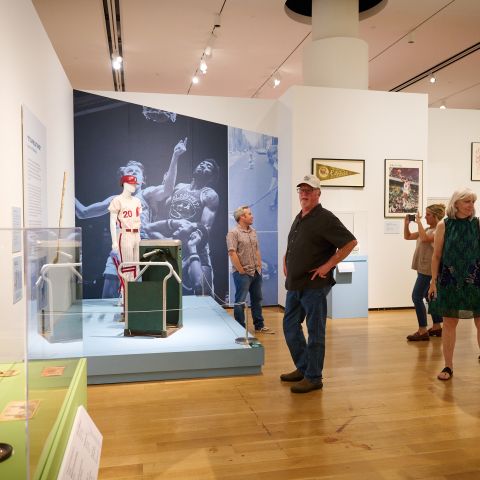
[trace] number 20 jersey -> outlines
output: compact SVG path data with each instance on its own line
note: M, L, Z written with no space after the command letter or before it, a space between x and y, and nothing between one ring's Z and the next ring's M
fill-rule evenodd
M115 196L107 209L112 213L116 213L119 227L123 230L126 229L135 229L140 230L141 222L141 216L142 208L140 200L134 196L126 197L122 195Z

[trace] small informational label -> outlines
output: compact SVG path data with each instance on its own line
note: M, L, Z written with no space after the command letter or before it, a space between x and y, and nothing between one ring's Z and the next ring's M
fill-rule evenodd
M57 376L62 376L64 372L65 368L65 366L54 366L50 367L46 367L42 370L41 375L42 377Z
M0 414L0 421L7 421L20 420L31 419L35 414L41 401L42 400L29 400L28 403L24 400L20 401L13 401L8 403Z
M23 283L22 279L23 271L22 273L23 267L22 256L17 256L13 258L13 304L14 304L21 300L23 295Z
M21 207L12 207L12 229L13 227L12 236L12 253L19 253L22 249L22 240L21 221Z
M338 264L337 267L339 273L350 273L355 272L355 263L353 262L342 262Z
M23 160L23 184L24 206L24 223L25 227L34 228L41 228L47 226L47 201L46 154L46 147L47 133L45 125L24 105L22 105Z
M403 223L398 221L385 221L384 224L384 234L400 234Z
M18 375L20 373L19 370L15 370L12 369L8 370L0 370L0 377L10 377Z
M74 421L57 480L94 480L98 478L98 473L103 437L84 407L79 405Z

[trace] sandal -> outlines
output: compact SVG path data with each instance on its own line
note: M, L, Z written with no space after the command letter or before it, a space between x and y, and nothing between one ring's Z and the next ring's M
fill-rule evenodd
M445 367L437 376L438 379L443 381L447 381L450 380L453 375L453 372L451 368L449 367ZM444 376L442 376L442 374L447 374Z

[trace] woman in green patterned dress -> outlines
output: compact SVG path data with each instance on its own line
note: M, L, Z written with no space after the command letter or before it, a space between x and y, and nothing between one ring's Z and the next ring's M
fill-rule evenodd
M441 380L449 380L453 374L453 355L456 338L456 329L459 319L469 318L473 317L477 331L477 339L480 348L480 229L479 220L475 215L474 205L478 195L469 189L455 191L449 201L446 213L448 217L437 224L434 242L434 250L432 258L432 277L428 295L431 300L429 312L443 317L443 352L445 363L445 367L437 378Z

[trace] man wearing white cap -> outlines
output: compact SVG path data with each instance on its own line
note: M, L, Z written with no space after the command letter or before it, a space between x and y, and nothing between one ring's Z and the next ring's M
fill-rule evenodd
M287 249L284 259L285 286L287 291L283 328L286 342L296 367L295 371L279 376L283 382L297 382L291 388L292 393L304 393L323 388L322 375L325 352L325 334L327 307L327 296L334 283L333 270L336 265L348 256L357 243L356 239L333 213L323 208L319 201L321 193L320 182L314 175L306 175L297 185L301 210L294 220L288 238ZM308 331L308 344L302 329L302 323L305 318Z

